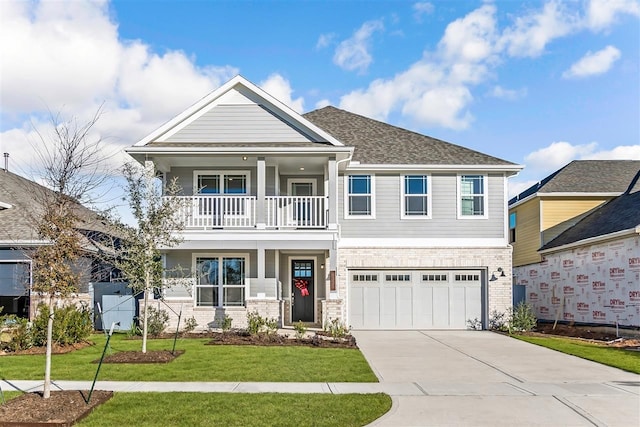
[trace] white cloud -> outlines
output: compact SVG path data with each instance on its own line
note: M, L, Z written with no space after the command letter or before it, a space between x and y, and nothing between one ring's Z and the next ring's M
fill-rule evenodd
M526 166L536 170L550 172L558 169L571 161L594 153L597 146L596 142L580 145L572 145L571 143L562 141L563 142L554 142L548 146L533 152L525 157Z
M508 179L508 197L510 198L514 197L535 184L539 182L538 180L529 180L519 181L517 176Z
M315 108L318 109L331 105L331 102L327 99L322 99L318 101L317 101L315 105Z
M333 59L333 62L340 67L347 70L362 73L366 71L373 60L369 51L371 46L371 38L375 32L384 30L384 26L381 20L366 21L359 29L355 31L352 37L341 42L336 49Z
M515 100L520 99L524 97L528 94L527 88L515 89L506 89L499 85L495 85L488 95L489 96L500 99L511 100Z
M604 74L610 69L614 62L620 58L621 54L619 50L613 46L610 45L600 51L594 52L590 51L563 73L563 78L575 78L586 77L594 75Z
M433 13L434 9L434 5L429 2L418 2L414 3L412 7L414 11L414 17L418 22L422 22L423 15L427 15Z
M423 125L440 126L455 129L464 129L474 120L467 107L474 100L469 87L483 81L489 74L488 64L495 62L494 51L492 44L495 40L495 5L484 5L465 16L450 23L438 45L437 52L427 54L404 71L388 79L376 79L365 89L359 89L342 96L339 107L384 121L392 111L400 111L409 118Z
M552 0L546 3L540 11L534 11L526 15L517 17L514 24L505 30L500 41L500 45L511 57L536 57L544 53L546 45L554 39L568 35L580 25L580 19L578 15L569 11L562 2Z
M337 35L333 33L329 33L327 34L322 34L320 35L316 44L316 49L320 50L327 47L332 43L336 36Z
M607 28L613 24L619 15L626 14L640 16L640 3L635 0L591 0L587 8L586 19L586 26L594 31L599 31Z
M107 2L45 2L0 2L0 14L3 18L0 28L0 98L2 102L2 151L10 153L14 166L28 165L31 160L24 144L35 139L31 122L40 130L47 130L47 109L73 115L82 123L95 113L99 105L104 104L104 113L94 128L107 142L111 151L130 145L237 73L237 69L229 66L198 67L185 52L170 50L159 56L141 41L122 41L119 37L117 23L112 22Z
M301 97L294 99L292 97L293 90L288 80L278 74L271 74L266 80L258 85L268 93L287 105L298 113L302 113L304 109L304 99Z

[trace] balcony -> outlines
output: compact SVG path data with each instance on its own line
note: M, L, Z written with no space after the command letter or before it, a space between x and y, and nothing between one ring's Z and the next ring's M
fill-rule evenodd
M229 229L256 228L262 223L265 229L327 229L328 205L326 196L266 196L263 203L259 203L256 196L239 196L197 195L176 197L182 201L182 206L179 215L183 222L186 230ZM261 204L263 209L258 209Z

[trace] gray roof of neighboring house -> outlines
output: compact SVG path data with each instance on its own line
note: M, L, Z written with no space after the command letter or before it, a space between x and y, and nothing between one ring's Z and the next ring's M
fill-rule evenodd
M322 108L303 114L305 118L332 135L346 145L354 147L353 160L365 164L399 164L460 165L494 165L515 166L513 163L463 147L391 125L330 106Z
M549 249L580 241L586 239L605 235L625 230L632 229L640 225L640 170L636 170L634 177L627 182L628 189L621 195L609 201L585 217L577 223L543 246L541 250Z
M510 205L516 202L536 193L621 193L625 191L633 178L640 168L640 161L636 160L575 160L537 183L513 198L509 201Z
M52 190L6 170L0 168L0 202L11 205L10 209L0 207L0 241L41 241L37 229L37 222L43 212L41 205L46 199L46 194L51 194ZM77 212L79 219L78 230L95 231L109 234L110 228L100 215L78 203Z

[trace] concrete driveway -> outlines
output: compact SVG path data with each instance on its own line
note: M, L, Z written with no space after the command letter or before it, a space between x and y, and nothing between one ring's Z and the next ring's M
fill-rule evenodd
M483 331L354 331L358 345L374 371L387 390L394 389L393 385L397 384L397 392L392 392L393 408L389 413L372 424L376 426L603 426L640 426L640 376L526 343L494 333Z

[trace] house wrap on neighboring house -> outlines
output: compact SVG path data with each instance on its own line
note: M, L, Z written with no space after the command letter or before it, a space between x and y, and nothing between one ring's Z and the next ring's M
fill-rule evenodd
M486 326L489 311L504 311L511 306L511 248L508 243L507 212L507 179L522 169L519 165L329 106L301 115L238 75L127 150L139 163L152 162L165 179L178 178L187 204L181 213L185 222L182 244L164 251L164 264L169 271L178 265L193 272L190 278L167 279L162 299L185 318L194 316L201 327L216 327L225 314L233 318L233 327L245 326L247 312L256 311L285 325L301 321L320 326L335 318L356 329L465 329L469 319L482 319Z
M526 300L534 306L539 319L571 322L631 326L640 328L640 161L617 161L628 170L635 168L635 172L628 180L626 191L586 214L576 223L542 246L538 251L541 257L540 262L513 268L517 284L525 287Z

